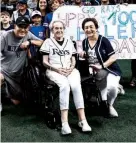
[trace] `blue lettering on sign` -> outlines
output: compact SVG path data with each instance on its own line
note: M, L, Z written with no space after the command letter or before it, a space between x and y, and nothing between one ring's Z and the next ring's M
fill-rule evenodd
M81 39L81 34L84 34L84 32L80 30L82 29L79 27L77 27L77 40L80 41Z
M82 13L91 13L91 14L95 13L95 8L93 7L88 6L90 7L83 7L82 11L84 12Z
M112 13L109 15L108 20L106 16L105 18L103 14L101 17L101 20L103 24L99 26L104 26L104 31L103 35L109 39L109 40L113 40L115 37L114 33L115 33L115 31L117 31L116 33L119 40L120 39L127 39L131 37L132 38L136 38L136 11L134 10L129 12L125 11L120 12L118 11L115 12L113 8L112 9ZM80 26L81 25L78 25L77 30L77 41L81 41L84 36L85 33L84 32ZM91 13L93 11L93 7L83 7L82 11L87 14ZM112 32L110 25L106 22L110 20L111 20L111 24L115 26L115 28L113 30L114 32ZM105 10L103 6L101 9L101 12L105 13L109 11L109 6L108 8L107 6ZM127 30L128 28L129 25L129 31ZM95 9L94 10L95 12ZM83 19L83 16L82 17Z
M132 38L136 38L136 23L134 23L131 25L132 37Z
M127 12L123 11L124 12L119 13L118 18L119 23L123 25L126 25L128 23L129 19L129 14ZM122 18L124 14L125 18L124 22L122 19Z
M109 12L111 12L116 11L113 9L118 8L118 12L119 11L119 7L118 7L115 5L101 5L101 14Z
M117 14L116 12L113 16L113 19L112 24L115 25L116 25L116 14Z
M109 36L108 33L108 26L106 25L104 26L105 30L105 37L106 37L110 40L114 39L114 36Z
M126 26L122 25L118 25L118 39L124 39L128 38L128 36L124 36L120 35L123 33L127 33L126 32ZM125 29L123 29L124 27Z
M136 11L131 11L130 14L130 19L131 23L136 23ZM133 15L134 13L135 15L134 17ZM135 21L133 18L135 17Z
M110 15L108 18L109 21L111 18L113 18L112 23L112 25L116 25L116 14L118 13L114 12L111 14Z

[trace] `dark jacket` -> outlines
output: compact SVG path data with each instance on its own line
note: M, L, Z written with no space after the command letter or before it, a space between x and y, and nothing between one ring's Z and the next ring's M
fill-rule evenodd
M95 49L96 55L98 59L99 63L103 66L104 69L103 63L107 61L111 55L115 54L115 52L110 42L107 38L100 35L99 35L96 48ZM114 63L109 66L110 67L105 68L107 71L117 76L121 76L121 71L117 63L118 62L114 62ZM85 39L84 39L82 43L83 49L87 54L88 48L89 50L88 42L88 38L87 38Z

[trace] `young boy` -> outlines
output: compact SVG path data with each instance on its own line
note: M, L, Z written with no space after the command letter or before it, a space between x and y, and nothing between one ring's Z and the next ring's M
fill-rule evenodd
M43 40L47 39L46 38L45 34L46 28L41 24L42 18L42 16L40 12L36 10L32 12L31 20L33 24L30 26L30 32L32 33L37 37ZM36 56L38 48L30 46L32 47L30 47L31 57L32 57Z
M0 17L1 21L0 19L1 23L1 30L5 30L6 31L10 30L14 28L13 25L10 24L11 19L10 18L10 14L6 11L3 12L2 11Z

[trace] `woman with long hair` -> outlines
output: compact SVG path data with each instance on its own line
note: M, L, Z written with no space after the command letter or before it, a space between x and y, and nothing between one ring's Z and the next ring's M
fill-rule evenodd
M41 12L42 16L42 25L44 21L44 18L46 15L47 14L52 11L49 9L48 2L47 0L38 0L37 6L37 10Z

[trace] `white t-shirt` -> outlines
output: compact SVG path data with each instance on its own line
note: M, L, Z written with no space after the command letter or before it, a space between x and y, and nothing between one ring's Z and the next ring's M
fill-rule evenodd
M98 59L96 55L95 48L91 49L89 47L88 52L89 59L88 60L89 64L95 64L99 63Z
M95 46L92 49L90 48L88 49L88 56L89 56L88 61L89 64L98 64L99 62L97 56L96 57ZM92 67L89 67L89 72L91 74L93 73ZM89 46L90 47L90 46Z
M62 46L52 37L53 38L49 38L45 40L41 48L40 47L40 51L45 53L49 54L49 62L53 67L60 68L69 68L71 64L71 58L73 54L76 54L76 50L71 39L67 38L64 38L64 42L63 42Z

